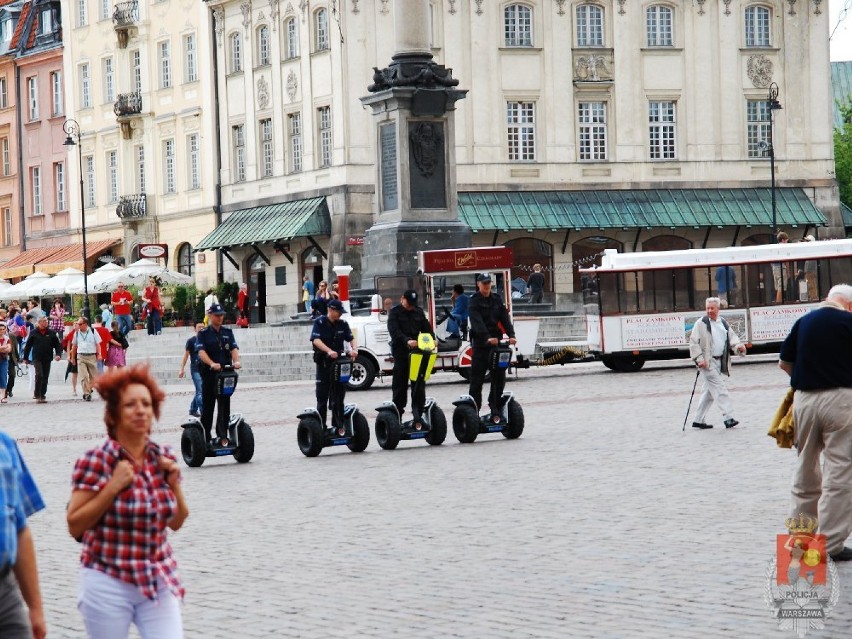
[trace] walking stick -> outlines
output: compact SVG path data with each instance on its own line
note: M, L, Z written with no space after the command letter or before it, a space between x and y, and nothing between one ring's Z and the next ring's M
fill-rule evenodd
M695 380L689 402L688 406L683 425L682 432L685 431L685 427L691 407L691 405L697 385L698 378L700 374L700 369L696 369L696 375Z

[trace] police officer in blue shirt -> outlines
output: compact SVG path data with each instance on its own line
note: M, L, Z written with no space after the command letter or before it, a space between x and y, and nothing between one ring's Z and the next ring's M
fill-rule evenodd
M333 362L343 355L345 350L345 343L349 343L351 347L350 357L355 360L357 356L357 349L352 332L347 322L340 318L344 311L344 306L340 300L334 299L327 302L328 315L317 318L314 322L310 339L314 348L314 360L316 364L316 388L317 410L321 417L324 427L327 427L327 411L331 384L330 375ZM345 394L345 386L340 387L337 400L342 404Z
M27 468L14 440L5 433L0 432L0 512L4 514L0 519L0 604L0 636L4 639L42 639L47 634L38 580L34 543L31 532L27 524L27 518L45 507L40 494Z
M201 420L208 442L212 437L213 414L217 398L217 388L218 374L224 365L232 365L236 370L241 368L239 351L233 332L230 328L223 326L225 312L220 304L213 304L208 311L209 326L198 334L196 348L200 362L199 366L202 378L202 401ZM219 405L217 417L217 435L220 445L226 445L226 424L221 424L223 418L230 415L230 396L219 397Z

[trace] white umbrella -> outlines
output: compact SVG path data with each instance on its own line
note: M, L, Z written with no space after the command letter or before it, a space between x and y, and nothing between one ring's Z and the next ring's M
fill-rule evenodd
M108 263L87 276L87 287L89 293L100 293L112 290L117 282L121 280L125 269L113 263ZM67 288L67 293L78 294L83 294L83 281L82 278L77 282Z
M74 268L66 268L58 273L53 277L45 281L40 280L38 285L32 290L31 294L41 296L48 296L63 295L69 292L68 288L79 283L82 287L83 272Z
M143 258L131 264L126 269L123 279L126 283L140 286L146 284L149 277L157 277L161 282L171 284L188 284L193 282L192 278L179 272L170 270L166 267L146 258Z
M42 285L44 281L50 279L50 275L37 271L32 274L22 281L0 292L0 296L4 299L24 298L33 295L38 295L33 290Z

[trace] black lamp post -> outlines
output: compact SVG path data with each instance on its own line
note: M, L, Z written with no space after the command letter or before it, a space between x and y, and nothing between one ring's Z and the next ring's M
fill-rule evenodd
M83 264L84 298L82 313L88 323L91 323L90 310L88 294L87 269L87 254L85 208L83 174L82 155L81 134L79 125L77 121L73 119L67 119L62 128L67 135L64 145L68 147L77 146L78 152L80 195L81 219Z
M770 119L769 138L766 150L768 152L770 160L771 184L772 227L772 235L771 242L776 244L778 231L777 224L777 209L776 192L775 169L774 132L774 112L783 109L778 99L779 89L777 83L773 82L769 85L768 104Z

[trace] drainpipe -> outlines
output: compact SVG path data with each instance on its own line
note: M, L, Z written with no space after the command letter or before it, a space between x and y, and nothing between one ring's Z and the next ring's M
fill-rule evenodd
M26 250L26 226L25 207L23 150L22 129L22 114L21 110L22 106L21 94L20 71L20 67L15 63L16 116L17 130L17 151L19 191L19 220L20 226L21 248L22 252Z
M212 7L209 12L211 18L212 58L212 71L214 95L214 139L216 147L215 157L216 161L216 178L214 208L216 227L222 224L222 215L221 206L222 196L221 173L221 151L220 128L220 107L218 77L218 51L216 29L216 20ZM223 283L223 258L220 251L216 251L217 283Z

